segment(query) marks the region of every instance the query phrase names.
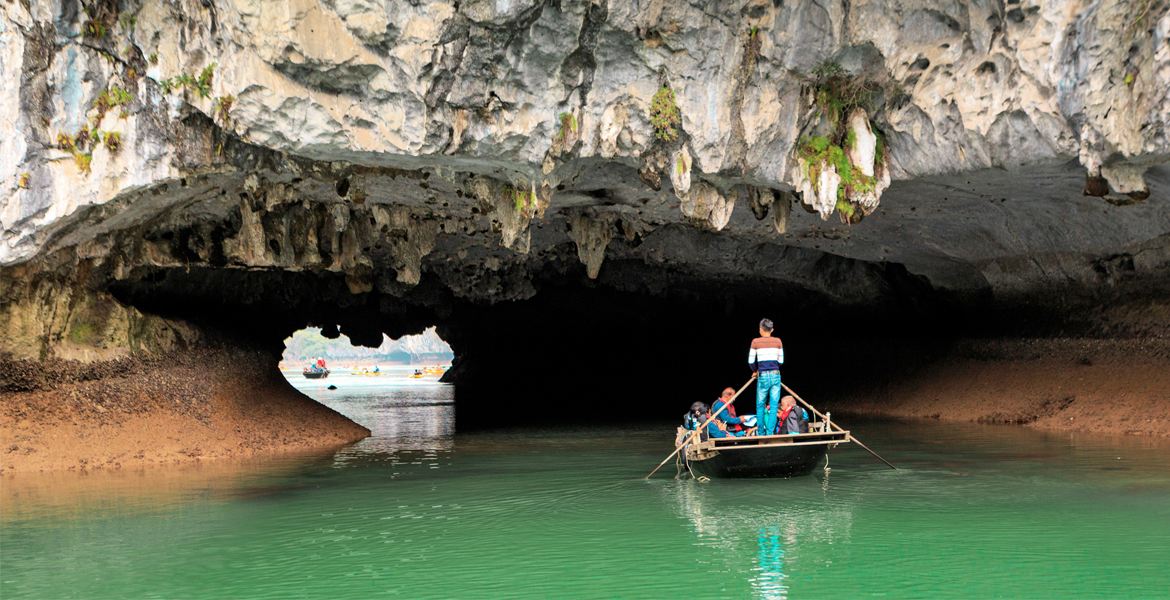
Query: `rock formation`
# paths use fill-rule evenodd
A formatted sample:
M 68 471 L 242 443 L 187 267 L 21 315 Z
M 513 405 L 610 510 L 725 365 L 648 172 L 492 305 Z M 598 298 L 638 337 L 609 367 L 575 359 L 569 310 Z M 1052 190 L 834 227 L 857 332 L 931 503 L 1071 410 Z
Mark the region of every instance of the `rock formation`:
M 1170 287 L 1170 6 L 1151 0 L 929 4 L 904 0 L 683 2 L 542 1 L 190 0 L 7 2 L 0 17 L 0 116 L 11 132 L 0 140 L 0 303 L 0 349 L 20 359 L 106 361 L 177 351 L 168 341 L 241 330 L 267 348 L 306 323 L 340 327 L 358 343 L 438 323 L 461 357 L 453 378 L 490 355 L 469 332 L 503 333 L 482 319 L 533 329 L 554 310 L 553 298 L 664 306 L 670 322 L 702 310 L 730 319 L 751 310 L 804 311 L 848 332 L 880 322 L 946 322 L 1011 314 L 1045 332 L 1166 334 L 1164 291 Z M 581 313 L 585 322 L 637 323 L 645 317 L 611 304 Z

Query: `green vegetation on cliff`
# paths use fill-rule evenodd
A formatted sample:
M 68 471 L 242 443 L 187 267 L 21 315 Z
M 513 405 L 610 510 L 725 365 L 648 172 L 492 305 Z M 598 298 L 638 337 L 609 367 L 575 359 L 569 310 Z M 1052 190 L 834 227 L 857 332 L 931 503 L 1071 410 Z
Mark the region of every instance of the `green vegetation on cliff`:
M 821 171 L 831 170 L 841 179 L 836 196 L 836 209 L 846 223 L 856 223 L 864 214 L 852 199 L 861 195 L 873 193 L 877 188 L 878 177 L 885 168 L 885 145 L 884 138 L 870 117 L 878 108 L 878 102 L 892 91 L 871 78 L 851 75 L 836 63 L 826 62 L 815 68 L 808 86 L 818 114 L 818 121 L 813 128 L 814 134 L 802 138 L 796 149 L 814 191 L 819 191 Z M 850 117 L 856 110 L 865 115 L 866 124 L 876 139 L 873 169 L 875 176 L 866 175 L 850 158 L 850 152 L 856 149 L 859 134 L 849 123 Z
M 666 142 L 674 142 L 679 136 L 678 128 L 681 124 L 681 111 L 676 102 L 675 94 L 669 86 L 664 84 L 656 93 L 652 100 L 649 112 L 649 118 L 657 139 Z

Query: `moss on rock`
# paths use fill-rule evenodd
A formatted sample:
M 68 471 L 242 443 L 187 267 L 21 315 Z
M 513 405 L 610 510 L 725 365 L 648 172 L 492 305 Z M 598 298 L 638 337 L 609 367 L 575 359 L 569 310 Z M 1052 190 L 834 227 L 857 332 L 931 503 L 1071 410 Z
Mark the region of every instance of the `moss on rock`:
M 805 198 L 805 202 L 814 206 L 824 219 L 835 210 L 845 223 L 857 222 L 876 207 L 877 198 L 884 186 L 886 151 L 884 139 L 869 116 L 869 107 L 876 106 L 876 99 L 882 92 L 881 86 L 869 78 L 851 76 L 835 63 L 825 63 L 814 70 L 809 88 L 813 103 L 817 110 L 817 119 L 811 128 L 814 134 L 804 137 L 795 148 L 800 164 L 798 186 L 817 199 Z M 836 190 L 822 190 L 821 172 L 832 171 L 840 181 Z M 868 164 L 869 151 L 861 152 L 862 134 L 874 147 L 872 152 L 873 162 Z

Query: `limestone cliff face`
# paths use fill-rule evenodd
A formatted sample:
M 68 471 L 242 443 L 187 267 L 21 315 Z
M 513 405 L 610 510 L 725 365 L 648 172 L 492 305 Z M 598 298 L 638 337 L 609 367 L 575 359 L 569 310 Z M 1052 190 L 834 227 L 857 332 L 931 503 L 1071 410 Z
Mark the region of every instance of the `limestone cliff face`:
M 21 264 L 58 253 L 47 269 L 80 274 L 68 282 L 99 290 L 141 277 L 144 269 L 238 269 L 337 274 L 352 295 L 373 292 L 402 297 L 430 275 L 457 298 L 490 302 L 531 297 L 540 271 L 606 279 L 606 259 L 641 265 L 649 271 L 683 273 L 692 281 L 748 280 L 809 290 L 843 302 L 869 302 L 887 293 L 891 282 L 877 275 L 843 279 L 848 272 L 877 273 L 850 264 L 898 264 L 936 289 L 1032 295 L 1070 286 L 1089 290 L 1124 277 L 1157 276 L 1169 266 L 1170 5 L 1157 0 L 981 3 L 898 0 L 701 2 L 356 0 L 180 0 L 176 1 L 5 2 L 0 23 L 0 116 L 10 132 L 0 138 L 0 265 Z M 606 282 L 619 290 L 661 290 L 669 284 L 639 275 Z M 6 271 L 8 304 L 32 294 Z

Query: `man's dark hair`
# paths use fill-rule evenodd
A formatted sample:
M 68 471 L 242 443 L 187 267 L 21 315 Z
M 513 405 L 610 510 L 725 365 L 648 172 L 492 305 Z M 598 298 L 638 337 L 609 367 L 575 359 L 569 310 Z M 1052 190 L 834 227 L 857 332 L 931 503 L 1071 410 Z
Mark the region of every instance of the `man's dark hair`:
M 692 413 L 697 411 L 704 414 L 709 410 L 706 404 L 702 402 L 694 402 L 691 406 L 690 411 Z
M 760 327 L 765 330 L 770 332 L 774 330 L 774 323 L 769 319 L 765 318 L 760 321 Z

